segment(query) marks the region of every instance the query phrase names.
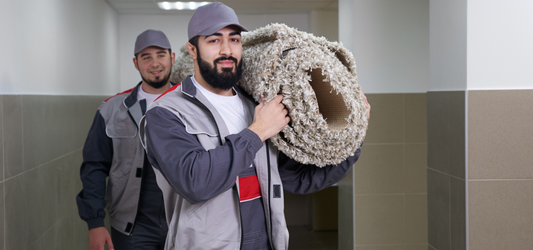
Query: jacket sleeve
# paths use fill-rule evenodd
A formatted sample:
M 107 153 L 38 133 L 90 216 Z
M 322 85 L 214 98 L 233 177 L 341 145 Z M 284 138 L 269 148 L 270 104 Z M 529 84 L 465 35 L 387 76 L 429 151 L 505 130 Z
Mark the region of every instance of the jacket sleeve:
M 352 165 L 358 160 L 361 150 L 359 147 L 353 155 L 349 157 L 342 162 L 336 165 L 328 165 L 322 168 L 312 165 L 301 164 L 290 158 L 281 152 L 279 152 L 278 163 L 278 169 L 280 174 L 284 189 L 289 192 L 297 194 L 306 194 L 316 192 L 332 185 L 336 183 L 346 176 Z
M 89 229 L 97 227 L 104 226 L 104 219 L 106 215 L 105 208 L 106 178 L 108 177 L 111 166 L 113 155 L 113 150 L 112 139 L 107 136 L 105 122 L 99 111 L 97 111 L 91 127 L 88 134 L 83 150 L 83 161 L 80 170 L 80 174 L 83 188 L 76 198 L 79 214 L 82 219 L 87 222 Z
M 229 189 L 235 184 L 236 177 L 251 166 L 256 154 L 263 145 L 259 137 L 249 129 L 245 129 L 237 134 L 227 136 L 223 144 L 206 151 L 195 135 L 189 134 L 183 122 L 175 115 L 164 108 L 156 107 L 147 111 L 145 118 L 146 122 L 145 129 L 147 155 L 151 165 L 160 171 L 174 191 L 191 203 L 197 203 L 208 200 Z

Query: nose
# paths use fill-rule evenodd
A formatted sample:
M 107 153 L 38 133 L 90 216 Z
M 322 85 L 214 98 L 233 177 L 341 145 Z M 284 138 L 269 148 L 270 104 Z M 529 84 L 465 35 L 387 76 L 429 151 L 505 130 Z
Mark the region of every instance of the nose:
M 232 50 L 229 42 L 227 41 L 223 41 L 221 45 L 220 55 L 222 55 L 226 57 L 232 56 Z
M 156 57 L 151 61 L 150 66 L 155 68 L 156 66 L 157 68 L 160 64 L 159 59 L 158 61 L 157 57 Z

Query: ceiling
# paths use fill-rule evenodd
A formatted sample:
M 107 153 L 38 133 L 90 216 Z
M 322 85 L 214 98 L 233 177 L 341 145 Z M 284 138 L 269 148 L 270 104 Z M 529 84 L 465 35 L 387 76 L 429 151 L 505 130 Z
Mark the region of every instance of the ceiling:
M 276 14 L 299 13 L 306 13 L 315 10 L 338 10 L 338 0 L 224 0 L 222 2 L 235 10 L 239 14 Z M 159 9 L 156 3 L 159 1 L 166 1 L 164 0 L 105 0 L 120 14 L 179 14 L 194 13 L 190 10 L 165 10 Z M 170 2 L 175 0 L 166 0 Z

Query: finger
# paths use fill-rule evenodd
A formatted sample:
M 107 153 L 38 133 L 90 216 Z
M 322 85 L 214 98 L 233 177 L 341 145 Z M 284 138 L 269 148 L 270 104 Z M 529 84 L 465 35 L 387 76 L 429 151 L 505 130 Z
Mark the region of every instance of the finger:
M 283 99 L 283 95 L 279 94 L 271 101 L 275 101 L 275 103 L 281 103 L 282 99 Z

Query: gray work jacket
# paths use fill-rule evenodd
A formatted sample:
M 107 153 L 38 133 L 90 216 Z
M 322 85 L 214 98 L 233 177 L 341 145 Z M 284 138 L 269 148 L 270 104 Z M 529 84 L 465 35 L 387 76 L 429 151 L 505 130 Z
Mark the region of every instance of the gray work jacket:
M 142 173 L 145 155 L 138 136 L 138 124 L 143 114 L 141 104 L 137 99 L 137 93 L 140 83 L 137 86 L 107 99 L 100 106 L 86 141 L 83 152 L 84 158 L 80 172 L 83 185 L 83 189 L 76 198 L 78 206 L 80 217 L 88 223 L 89 229 L 104 225 L 105 212 L 104 203 L 109 215 L 111 226 L 124 234 L 130 234 L 137 214 L 142 178 Z M 107 176 L 107 188 L 106 181 Z
M 161 171 L 153 165 L 158 183 L 163 192 L 169 228 L 165 249 L 240 249 L 242 235 L 240 221 L 238 182 L 236 177 L 232 187 L 208 200 L 195 203 L 190 202 L 179 194 L 179 190 L 174 190 Z M 204 96 L 198 91 L 185 91 L 182 84 L 163 95 L 151 105 L 147 112 L 156 107 L 161 107 L 169 110 L 185 124 L 188 133 L 195 135 L 206 151 L 222 145 L 225 137 L 230 135 L 222 118 L 216 110 Z M 277 148 L 267 143 L 262 143 L 254 133 L 248 130 L 248 135 L 256 137 L 252 147 L 256 152 L 253 163 L 256 168 L 257 176 L 262 194 L 263 201 L 269 238 L 274 249 L 288 249 L 288 233 L 283 210 L 284 206 L 283 201 L 282 183 L 277 166 Z M 255 106 L 253 101 L 243 98 L 244 107 L 253 113 Z M 147 121 L 143 118 L 140 126 L 142 138 L 146 139 L 144 132 L 144 123 L 158 123 L 152 120 Z M 185 86 L 194 87 L 189 77 L 184 82 Z M 250 163 L 244 163 L 244 167 L 249 167 Z M 145 144 L 149 153 L 150 146 Z
M 340 164 L 321 168 L 302 164 L 290 159 L 267 140 L 264 144 L 255 133 L 248 129 L 230 135 L 223 119 L 216 109 L 194 86 L 189 76 L 179 86 L 177 85 L 158 98 L 149 108 L 140 124 L 140 135 L 146 149 L 148 158 L 155 171 L 158 184 L 163 193 L 167 220 L 169 228 L 165 249 L 240 249 L 242 237 L 238 187 L 238 175 L 253 165 L 256 169 L 264 209 L 267 232 L 271 247 L 276 250 L 288 249 L 289 236 L 284 215 L 283 190 L 300 194 L 311 193 L 332 185 L 343 178 L 358 158 L 360 150 Z M 256 104 L 237 88 L 246 112 L 254 113 Z

